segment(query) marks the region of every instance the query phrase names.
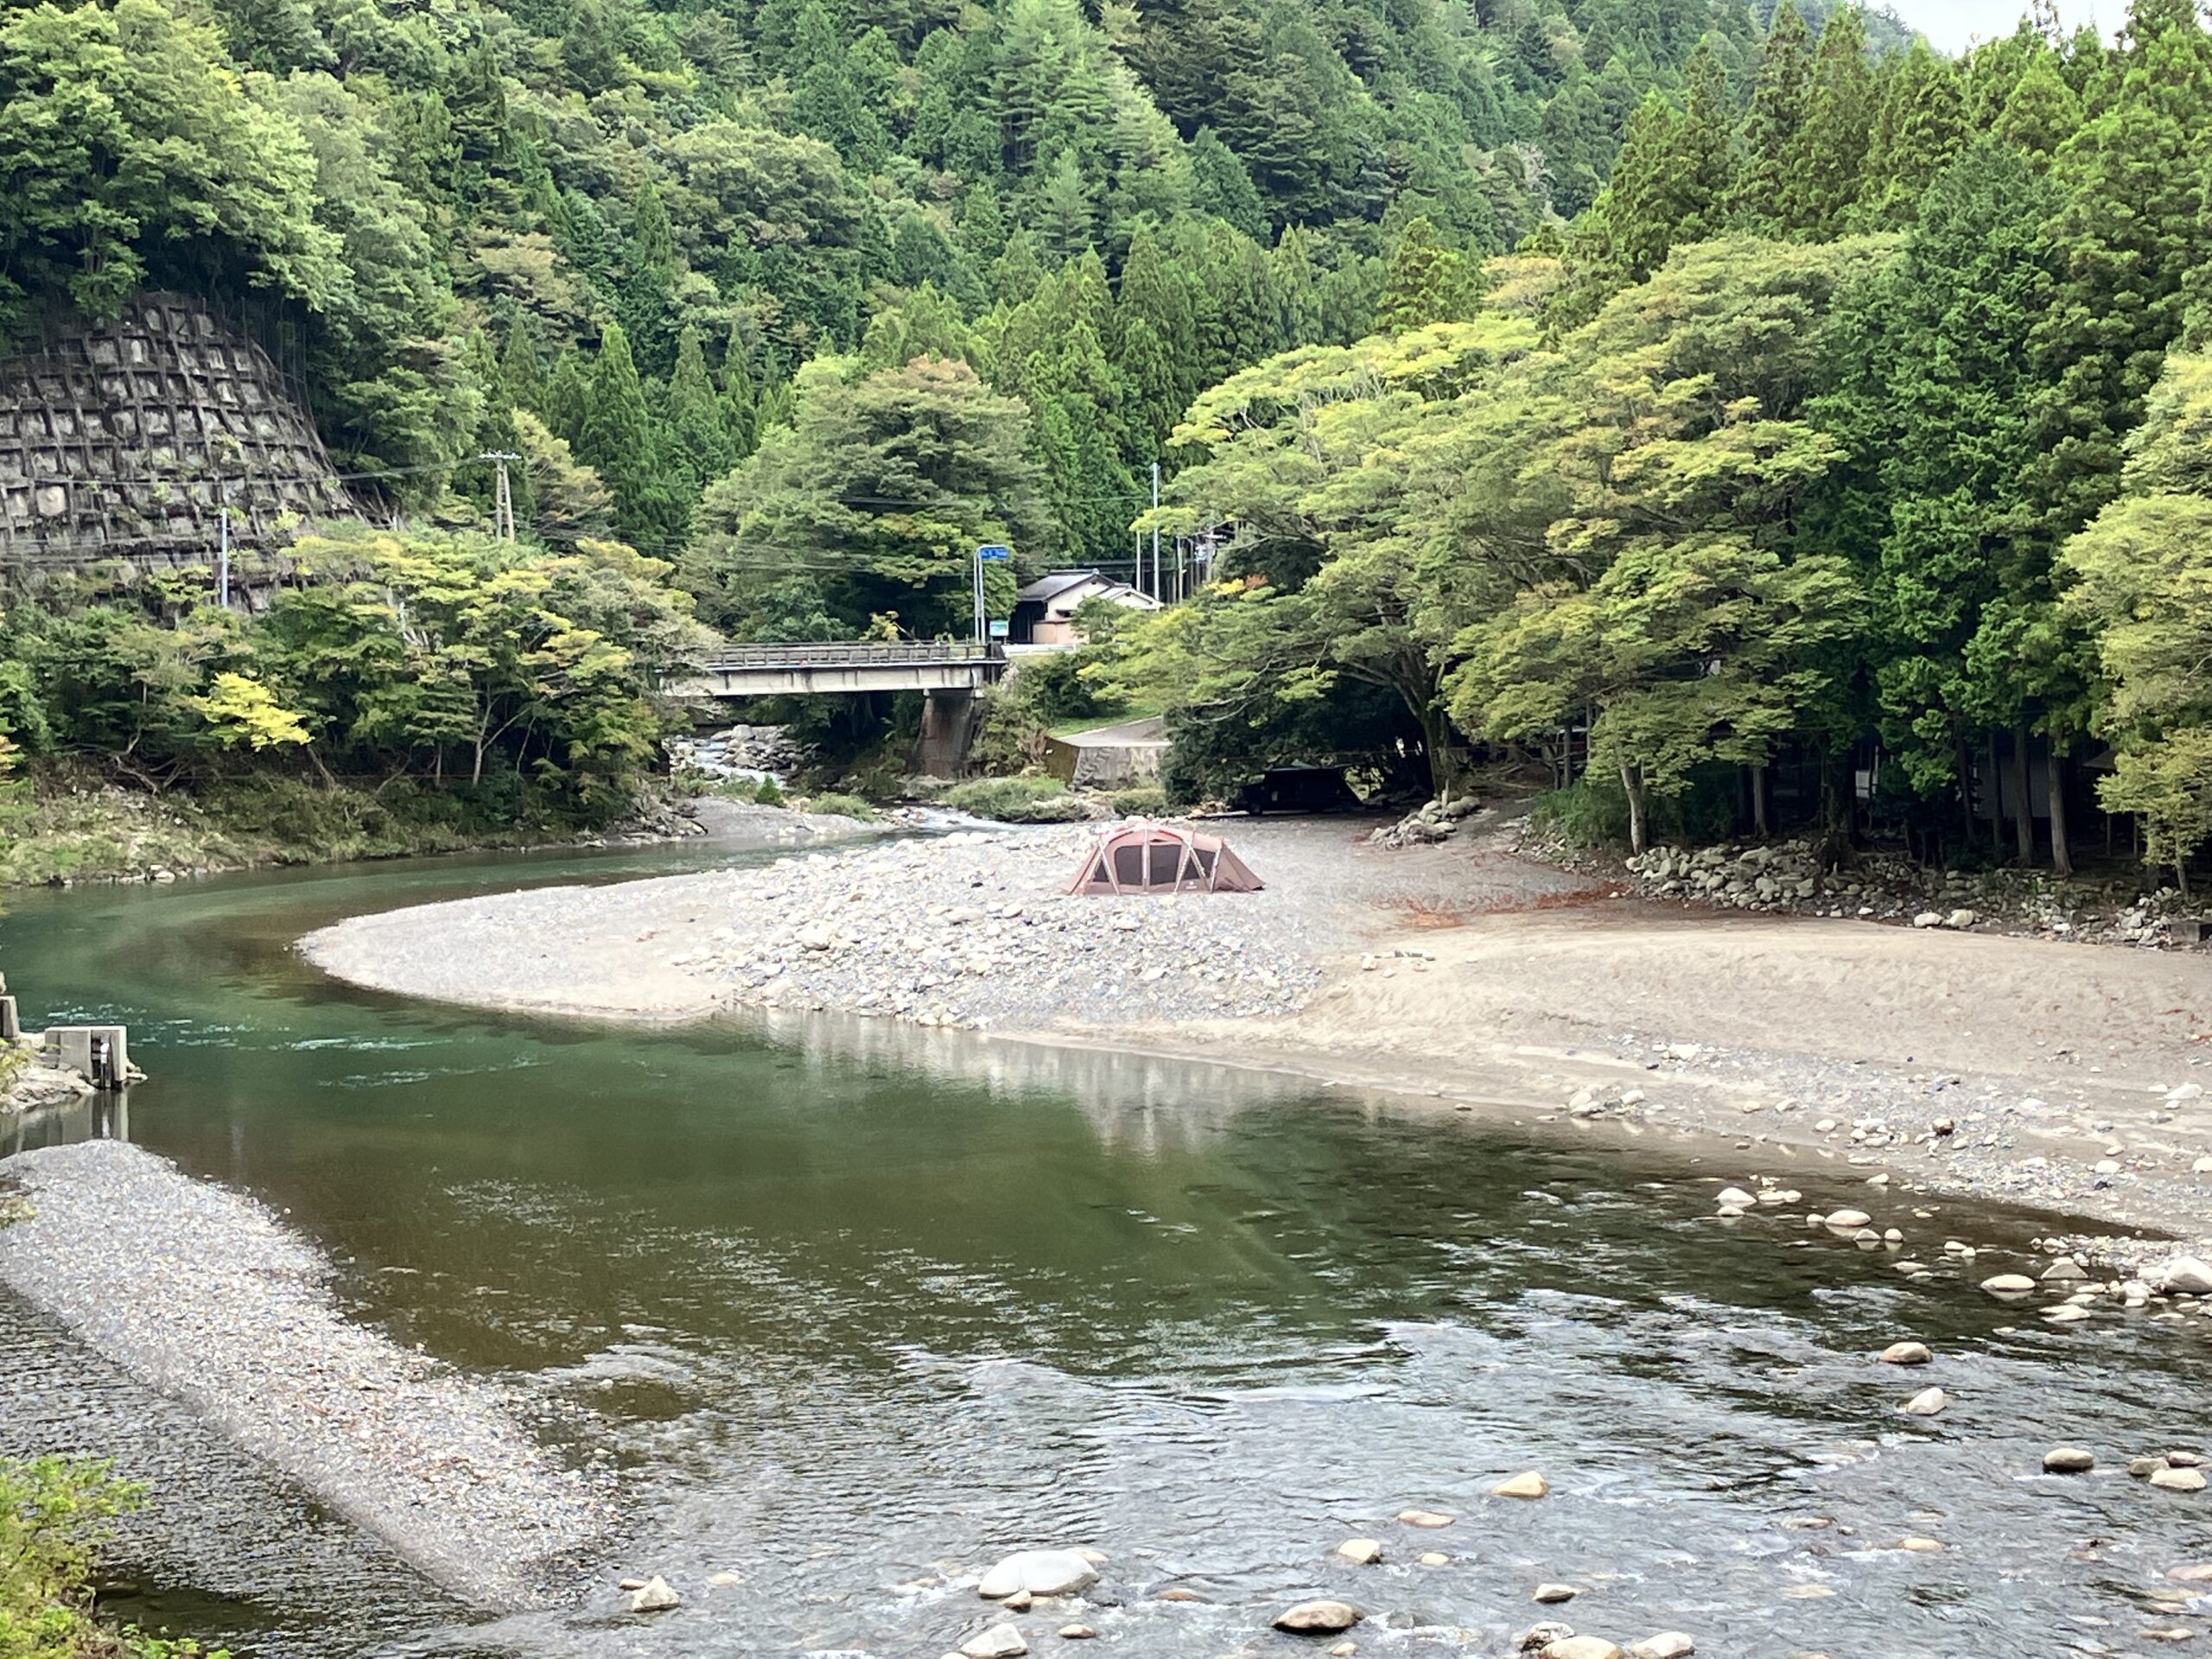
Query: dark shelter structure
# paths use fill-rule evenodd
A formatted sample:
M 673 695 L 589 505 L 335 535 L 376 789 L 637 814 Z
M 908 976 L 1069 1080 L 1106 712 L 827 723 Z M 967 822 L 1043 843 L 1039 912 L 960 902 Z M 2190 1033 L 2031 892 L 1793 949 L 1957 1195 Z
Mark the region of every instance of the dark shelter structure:
M 1069 890 L 1072 893 L 1100 894 L 1243 892 L 1260 891 L 1263 884 L 1221 837 L 1138 819 L 1103 834 Z

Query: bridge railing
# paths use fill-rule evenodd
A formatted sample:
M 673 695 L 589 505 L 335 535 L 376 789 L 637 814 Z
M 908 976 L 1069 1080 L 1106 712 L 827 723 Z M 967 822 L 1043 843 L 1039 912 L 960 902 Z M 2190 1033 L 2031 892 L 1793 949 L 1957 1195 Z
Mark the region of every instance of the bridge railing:
M 1003 647 L 971 642 L 890 641 L 724 645 L 693 657 L 690 665 L 702 671 L 713 672 L 758 669 L 916 665 L 989 661 L 1003 656 Z

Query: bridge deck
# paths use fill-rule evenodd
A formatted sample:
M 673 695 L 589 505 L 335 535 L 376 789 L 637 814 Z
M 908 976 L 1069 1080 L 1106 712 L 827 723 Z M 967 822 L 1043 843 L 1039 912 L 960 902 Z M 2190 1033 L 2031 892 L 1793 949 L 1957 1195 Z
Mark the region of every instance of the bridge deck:
M 974 690 L 997 680 L 1006 669 L 1003 648 L 969 642 L 921 641 L 873 641 L 722 645 L 700 654 L 671 677 L 666 690 L 677 696 L 737 698 L 769 696 L 856 694 L 883 690 Z

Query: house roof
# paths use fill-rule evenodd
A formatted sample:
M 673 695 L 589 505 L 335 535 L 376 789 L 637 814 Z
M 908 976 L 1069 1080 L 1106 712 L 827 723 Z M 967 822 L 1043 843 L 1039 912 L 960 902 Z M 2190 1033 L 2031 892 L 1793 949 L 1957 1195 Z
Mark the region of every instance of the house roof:
M 1050 572 L 1020 588 L 1016 595 L 1017 601 L 1046 602 L 1071 589 L 1090 582 L 1105 581 L 1101 572 L 1093 569 Z

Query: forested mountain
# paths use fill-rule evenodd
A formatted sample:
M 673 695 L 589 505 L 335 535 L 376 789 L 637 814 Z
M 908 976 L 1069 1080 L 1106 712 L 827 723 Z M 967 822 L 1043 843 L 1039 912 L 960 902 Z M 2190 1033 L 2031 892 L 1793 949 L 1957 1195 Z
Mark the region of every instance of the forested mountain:
M 2201 535 L 2212 452 L 2202 352 L 2212 332 L 2212 41 L 2188 0 L 2139 0 L 2116 47 L 2029 26 L 1954 63 L 1921 48 L 1871 62 L 1859 18 L 1839 11 L 1819 34 L 1781 8 L 1745 101 L 1703 45 L 1685 67 L 1681 97 L 1654 92 L 1636 109 L 1607 187 L 1567 230 L 1478 270 L 1443 251 L 1395 267 L 1380 334 L 1347 347 L 1289 353 L 1247 369 L 1198 399 L 1179 441 L 1202 457 L 1174 480 L 1169 528 L 1234 521 L 1224 586 L 1125 646 L 1124 671 L 1179 685 L 1189 706 L 1185 763 L 1241 765 L 1254 749 L 1377 748 L 1394 727 L 1444 781 L 1459 734 L 1552 744 L 1586 727 L 1593 777 L 1624 799 L 1639 845 L 1655 803 L 1686 812 L 1717 786 L 1724 833 L 1740 809 L 1764 827 L 1773 763 L 1800 758 L 1818 774 L 1828 823 L 1916 830 L 1955 857 L 1997 836 L 2003 856 L 2065 864 L 2075 765 L 2094 764 L 2104 805 L 2136 815 L 2153 856 L 2176 862 L 2212 833 L 2212 550 Z
M 2040 18 L 1955 61 L 1855 9 L 1651 0 L 767 0 L 758 7 L 562 0 L 415 7 L 378 0 L 51 1 L 0 16 L 0 317 L 22 336 L 60 310 L 99 318 L 147 286 L 257 302 L 300 326 L 306 387 L 335 463 L 402 540 L 306 562 L 348 582 L 348 677 L 331 676 L 298 592 L 259 622 L 210 620 L 189 588 L 92 577 L 77 593 L 142 631 L 84 630 L 109 658 L 88 670 L 38 612 L 10 613 L 5 718 L 29 747 L 106 747 L 188 773 L 201 751 L 307 748 L 318 766 L 501 773 L 607 788 L 650 748 L 645 677 L 697 614 L 737 637 L 791 639 L 961 628 L 974 543 L 1010 541 L 1025 562 L 1116 563 L 1150 529 L 1218 539 L 1217 582 L 1120 644 L 1112 674 L 1181 693 L 1178 752 L 1192 780 L 1276 754 L 1398 752 L 1445 779 L 1461 745 L 1576 733 L 1644 824 L 1738 770 L 1760 823 L 1778 760 L 1813 766 L 1840 828 L 1851 803 L 1955 855 L 1974 815 L 2028 859 L 2082 761 L 2171 857 L 2212 830 L 2193 519 L 2200 479 L 2212 54 L 2188 0 L 2142 0 L 2115 43 Z M 491 504 L 486 451 L 512 451 L 526 537 L 572 562 L 503 691 L 408 619 L 440 602 L 495 619 L 515 558 L 472 550 Z M 443 701 L 398 695 L 435 670 Z
M 839 354 L 893 371 L 922 349 L 969 360 L 985 387 L 1025 404 L 1019 448 L 1037 472 L 1046 552 L 1114 557 L 1173 425 L 1194 392 L 1278 348 L 1366 333 L 1406 226 L 1419 218 L 1445 250 L 1493 253 L 1591 204 L 1645 94 L 1679 89 L 1694 52 L 1732 99 L 1759 58 L 1759 21 L 1723 0 L 1173 0 L 1085 9 L 1075 0 L 768 0 L 758 6 L 569 0 L 416 6 L 384 0 L 120 0 L 9 9 L 0 55 L 5 302 L 19 323 L 59 302 L 105 313 L 140 284 L 283 296 L 308 321 L 308 381 L 340 467 L 396 474 L 369 491 L 424 509 L 450 480 L 481 496 L 481 469 L 446 470 L 486 448 L 526 452 L 549 531 L 572 536 L 601 512 L 580 461 L 611 492 L 614 528 L 641 550 L 681 550 L 702 493 L 790 414 L 800 365 Z M 741 513 L 713 518 L 745 543 Z

